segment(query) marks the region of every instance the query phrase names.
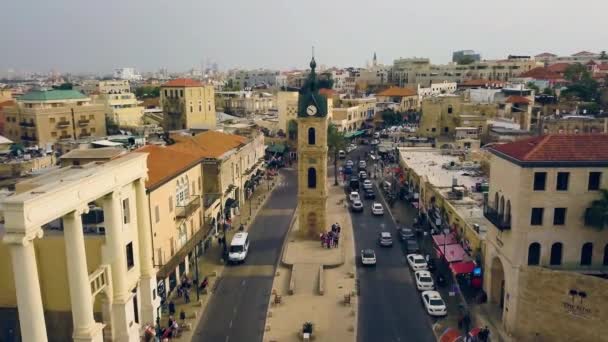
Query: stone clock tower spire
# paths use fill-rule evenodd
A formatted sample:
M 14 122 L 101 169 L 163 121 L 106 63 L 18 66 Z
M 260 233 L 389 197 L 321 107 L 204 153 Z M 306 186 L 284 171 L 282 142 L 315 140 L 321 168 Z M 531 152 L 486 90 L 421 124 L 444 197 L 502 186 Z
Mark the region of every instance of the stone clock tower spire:
M 319 94 L 319 85 L 315 71 L 316 63 L 313 55 L 310 65 L 311 71 L 308 79 L 299 92 L 298 113 L 297 123 L 298 128 L 298 213 L 299 231 L 305 233 L 311 238 L 316 238 L 327 229 L 326 214 L 327 190 L 327 162 L 328 148 L 327 144 L 328 112 L 327 98 Z

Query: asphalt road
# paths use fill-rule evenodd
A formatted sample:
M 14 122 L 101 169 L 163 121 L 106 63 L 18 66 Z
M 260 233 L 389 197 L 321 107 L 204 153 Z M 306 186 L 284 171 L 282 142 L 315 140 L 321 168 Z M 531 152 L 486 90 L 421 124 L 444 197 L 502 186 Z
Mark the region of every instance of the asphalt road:
M 388 208 L 381 196 L 375 180 L 374 184 L 376 193 L 376 201 L 381 201 L 385 210 L 385 215 L 376 217 L 371 214 L 371 205 L 374 200 L 363 200 L 364 206 L 364 213 L 351 213 L 353 225 L 358 263 L 359 295 L 358 341 L 364 342 L 373 341 L 391 342 L 402 341 L 414 341 L 418 342 L 435 341 L 431 326 L 430 320 L 423 308 L 419 293 L 415 287 L 413 276 L 407 265 L 400 241 L 396 235 L 396 227 L 388 212 Z M 359 258 L 360 250 L 365 248 L 372 248 L 376 251 L 377 265 L 370 267 L 362 267 Z M 392 232 L 394 243 L 392 248 L 378 246 L 378 236 L 381 231 Z M 357 156 L 364 158 L 370 148 L 361 146 L 347 157 L 357 163 Z M 369 164 L 368 169 L 372 170 Z
M 193 336 L 193 341 L 220 342 L 262 341 L 269 298 L 271 291 L 275 270 L 283 243 L 297 203 L 297 183 L 296 172 L 292 170 L 282 170 L 283 182 L 275 188 L 265 205 L 259 212 L 249 231 L 250 237 L 250 250 L 245 264 L 226 267 L 223 272 L 205 313 L 198 325 Z

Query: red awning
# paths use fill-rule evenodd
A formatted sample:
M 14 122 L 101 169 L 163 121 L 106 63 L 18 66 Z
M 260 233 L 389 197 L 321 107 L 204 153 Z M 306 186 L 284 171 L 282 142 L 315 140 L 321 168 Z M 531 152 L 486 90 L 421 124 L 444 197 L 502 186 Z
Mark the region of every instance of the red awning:
M 462 341 L 462 337 L 460 331 L 457 329 L 453 328 L 449 328 L 444 331 L 439 340 L 439 342 L 453 342 Z
M 440 234 L 434 235 L 432 236 L 435 246 L 439 247 L 443 247 L 444 243 L 447 245 L 456 244 L 457 242 L 455 235 L 451 232 L 450 233 L 446 235 Z
M 450 264 L 449 266 L 451 270 L 454 275 L 472 273 L 475 267 L 475 263 L 471 261 L 466 261 L 468 262 L 455 262 Z
M 458 244 L 453 244 L 449 245 L 445 245 L 435 246 L 436 250 L 439 257 L 444 257 L 447 262 L 450 263 L 462 261 L 466 258 L 468 258 L 468 255 L 464 249 Z

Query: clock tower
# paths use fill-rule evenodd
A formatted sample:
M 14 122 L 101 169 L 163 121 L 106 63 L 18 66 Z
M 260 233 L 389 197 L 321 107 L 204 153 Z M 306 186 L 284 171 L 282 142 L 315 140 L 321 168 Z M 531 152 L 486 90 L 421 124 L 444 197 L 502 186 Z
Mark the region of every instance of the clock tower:
M 298 127 L 298 213 L 299 231 L 311 238 L 318 238 L 320 233 L 327 231 L 326 205 L 328 193 L 327 188 L 327 164 L 328 148 L 327 144 L 328 112 L 327 98 L 319 94 L 319 87 L 316 72 L 315 74 L 316 63 L 313 57 L 310 63 L 311 71 L 308 79 L 299 92 L 298 111 L 297 121 Z

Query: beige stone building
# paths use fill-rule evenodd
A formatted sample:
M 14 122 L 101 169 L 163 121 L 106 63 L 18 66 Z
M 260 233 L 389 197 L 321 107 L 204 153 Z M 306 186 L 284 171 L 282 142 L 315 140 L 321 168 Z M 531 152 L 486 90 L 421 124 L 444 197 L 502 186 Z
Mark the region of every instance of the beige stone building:
M 503 328 L 518 341 L 558 340 L 600 341 L 608 335 L 608 326 L 599 323 L 607 320 L 606 302 L 608 287 L 605 279 L 597 278 L 608 273 L 608 232 L 588 226 L 587 213 L 592 201 L 600 198 L 600 189 L 608 188 L 607 174 L 608 170 L 608 135 L 564 135 L 536 137 L 491 147 L 490 185 L 484 212 L 485 217 L 492 223 L 486 237 L 484 288 L 488 294 L 490 306 L 497 311 Z
M 228 114 L 239 116 L 245 116 L 251 114 L 260 114 L 265 113 L 272 109 L 276 109 L 276 103 L 275 96 L 272 94 L 263 92 L 241 91 L 233 91 L 229 92 L 216 92 L 216 108 Z
M 0 89 L 0 103 L 7 101 L 13 100 L 12 91 L 12 89 L 8 88 L 10 89 Z
M 106 117 L 112 121 L 121 128 L 132 128 L 141 127 L 144 123 L 143 119 L 144 113 L 144 108 L 141 104 L 141 102 L 136 99 L 135 94 L 130 91 L 129 81 L 125 80 L 115 80 L 113 81 L 100 81 L 97 87 L 99 94 L 99 102 L 105 105 L 105 111 Z
M 289 121 L 297 119 L 297 109 L 298 99 L 299 95 L 298 92 L 292 92 L 282 91 L 277 94 L 278 123 L 278 129 L 281 130 L 285 133 L 287 133 Z
M 464 102 L 462 96 L 454 95 L 445 95 L 426 99 L 422 103 L 422 114 L 419 125 L 418 133 L 422 136 L 431 137 L 446 136 L 453 137 L 456 132 L 456 127 L 474 127 L 478 128 L 481 135 L 487 133 L 487 120 L 494 118 L 498 115 L 498 107 L 496 104 Z
M 51 145 L 60 140 L 85 138 L 86 137 L 102 137 L 106 135 L 106 127 L 104 109 L 104 105 L 92 103 L 91 98 L 72 90 L 47 90 L 45 91 L 33 91 L 22 96 L 18 99 L 16 105 L 12 107 L 6 107 L 4 111 L 6 119 L 5 126 L 5 132 L 8 138 L 16 142 L 20 142 L 27 146 L 36 145 L 40 146 Z
M 214 93 L 213 85 L 204 85 L 197 81 L 190 79 L 174 79 L 162 85 L 160 93 L 160 104 L 163 110 L 163 127 L 165 131 L 188 129 L 214 129 L 216 126 L 216 115 Z
M 376 94 L 377 101 L 380 103 L 392 103 L 396 104 L 396 110 L 400 112 L 415 111 L 419 108 L 419 100 L 417 92 L 415 88 L 409 88 L 391 87 Z
M 131 93 L 130 84 L 128 80 L 105 80 L 103 81 L 99 81 L 96 87 L 96 91 L 102 94 L 116 94 Z
M 148 208 L 145 185 L 146 171 L 146 154 L 134 153 L 105 163 L 62 168 L 18 184 L 14 195 L 6 197 L 2 204 L 4 224 L 0 234 L 2 241 L 0 245 L 0 296 L 0 331 L 14 330 L 22 341 L 139 341 L 140 330 L 145 323 L 154 323 L 160 303 L 155 284 L 156 272 L 152 263 L 152 250 Z
M 542 133 L 547 134 L 571 134 L 608 133 L 608 118 L 598 118 L 586 116 L 568 115 L 562 117 L 550 116 L 542 118 L 539 122 L 542 126 Z

